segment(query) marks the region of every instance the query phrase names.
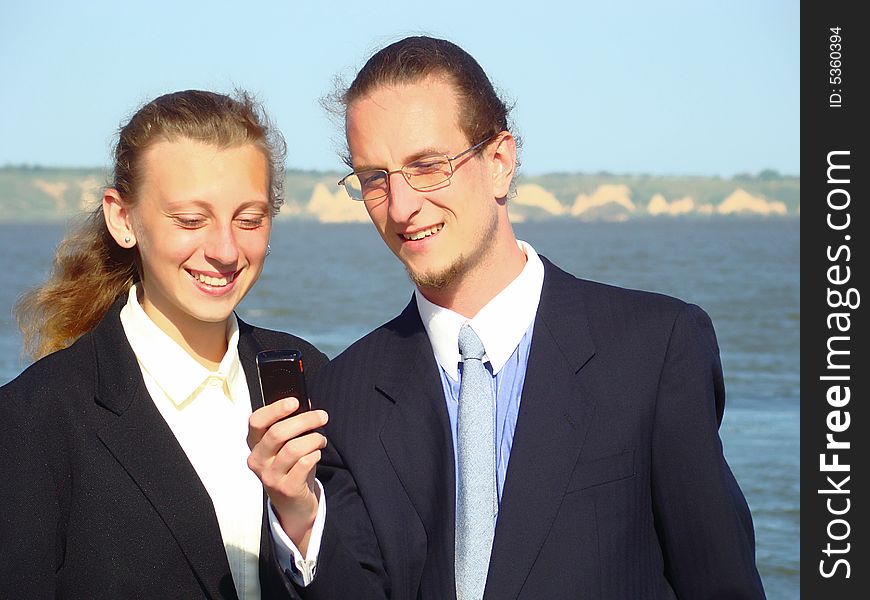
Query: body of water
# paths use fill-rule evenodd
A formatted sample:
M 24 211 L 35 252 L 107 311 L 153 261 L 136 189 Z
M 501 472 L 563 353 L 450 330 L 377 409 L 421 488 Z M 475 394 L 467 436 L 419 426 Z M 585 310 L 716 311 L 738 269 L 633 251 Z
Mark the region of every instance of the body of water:
M 674 295 L 703 307 L 711 315 L 719 338 L 728 394 L 722 433 L 725 452 L 753 512 L 756 530 L 758 563 L 769 599 L 799 598 L 799 395 L 800 337 L 799 219 L 713 219 L 709 220 L 642 220 L 619 223 L 584 223 L 560 221 L 516 224 L 516 234 L 564 269 L 584 278 Z M 289 221 L 276 223 L 272 237 L 272 251 L 262 277 L 240 307 L 239 314 L 250 323 L 300 334 L 331 356 L 379 324 L 395 316 L 409 300 L 412 288 L 402 269 L 370 225 Z M 11 379 L 27 365 L 20 355 L 20 342 L 10 310 L 21 291 L 46 277 L 54 248 L 64 231 L 63 225 L 34 225 L 0 224 L 0 252 L 7 257 L 7 285 L 0 287 L 0 385 Z

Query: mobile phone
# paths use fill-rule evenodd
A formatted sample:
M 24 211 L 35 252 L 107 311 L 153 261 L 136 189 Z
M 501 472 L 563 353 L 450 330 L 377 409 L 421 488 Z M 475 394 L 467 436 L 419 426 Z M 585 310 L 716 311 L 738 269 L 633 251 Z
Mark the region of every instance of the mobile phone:
M 296 414 L 310 410 L 311 406 L 306 387 L 302 359 L 302 352 L 296 349 L 275 349 L 260 351 L 256 357 L 256 361 L 261 390 L 265 405 L 267 405 L 283 398 L 294 397 L 300 402 Z

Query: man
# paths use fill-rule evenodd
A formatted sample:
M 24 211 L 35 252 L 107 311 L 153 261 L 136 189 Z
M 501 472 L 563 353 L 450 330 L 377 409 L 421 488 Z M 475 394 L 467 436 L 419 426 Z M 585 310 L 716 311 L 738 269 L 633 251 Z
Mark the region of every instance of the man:
M 310 465 L 320 459 L 319 450 L 305 454 L 291 437 L 306 430 L 292 418 L 272 426 L 296 405 L 263 410 L 251 419 L 252 466 L 262 477 L 284 530 L 298 547 L 295 591 L 305 598 L 475 599 L 555 599 L 764 598 L 754 559 L 754 534 L 747 505 L 725 461 L 717 429 L 723 413 L 724 393 L 716 340 L 708 316 L 698 308 L 665 296 L 615 288 L 573 278 L 514 237 L 506 206 L 517 162 L 515 140 L 507 126 L 507 109 L 474 59 L 451 42 L 416 36 L 388 46 L 369 59 L 343 97 L 351 174 L 341 181 L 352 197 L 363 201 L 375 227 L 416 285 L 415 295 L 402 314 L 352 345 L 326 368 L 311 392 L 315 402 L 329 414 L 328 443 L 316 472 L 325 490 L 325 498 L 311 480 Z

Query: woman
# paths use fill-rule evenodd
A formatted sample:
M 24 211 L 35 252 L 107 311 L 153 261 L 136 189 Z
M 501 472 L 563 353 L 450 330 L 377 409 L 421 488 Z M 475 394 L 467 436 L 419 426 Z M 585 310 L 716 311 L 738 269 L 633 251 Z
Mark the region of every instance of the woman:
M 141 108 L 121 130 L 115 153 L 114 178 L 98 210 L 60 245 L 50 280 L 23 297 L 15 310 L 27 344 L 40 360 L 0 390 L 0 495 L 2 554 L 0 561 L 0 595 L 11 593 L 16 597 L 136 598 L 265 597 L 282 593 L 282 577 L 270 549 L 270 523 L 261 484 L 247 466 L 248 417 L 262 402 L 254 358 L 261 349 L 289 347 L 302 349 L 308 375 L 327 360 L 315 347 L 291 335 L 255 328 L 238 320 L 233 311 L 260 275 L 267 254 L 272 219 L 282 203 L 284 142 L 256 104 L 243 93 L 237 99 L 198 90 L 161 96 Z M 316 460 L 325 439 L 311 432 L 296 444 Z M 321 410 L 293 416 L 305 431 L 326 422 Z

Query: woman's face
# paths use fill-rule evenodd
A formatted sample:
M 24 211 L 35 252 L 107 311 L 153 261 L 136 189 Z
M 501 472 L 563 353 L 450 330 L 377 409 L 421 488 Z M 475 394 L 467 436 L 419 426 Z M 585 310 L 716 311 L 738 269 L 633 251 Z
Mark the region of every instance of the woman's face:
M 143 154 L 142 175 L 137 200 L 127 212 L 142 263 L 141 302 L 146 314 L 171 336 L 197 332 L 207 323 L 226 325 L 227 318 L 253 285 L 262 271 L 271 229 L 268 164 L 263 151 L 251 144 L 225 149 L 197 141 L 183 139 L 155 143 Z

